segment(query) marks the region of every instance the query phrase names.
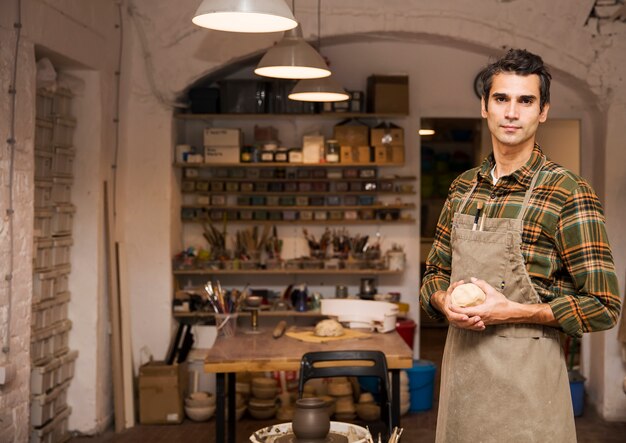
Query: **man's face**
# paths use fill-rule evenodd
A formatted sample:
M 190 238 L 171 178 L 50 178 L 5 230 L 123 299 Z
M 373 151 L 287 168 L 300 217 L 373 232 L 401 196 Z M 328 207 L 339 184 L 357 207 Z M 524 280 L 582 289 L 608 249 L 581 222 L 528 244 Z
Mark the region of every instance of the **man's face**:
M 546 120 L 550 104 L 545 104 L 543 111 L 540 111 L 540 81 L 539 76 L 534 74 L 525 76 L 504 72 L 494 75 L 492 85 L 488 99 L 488 110 L 485 109 L 484 98 L 481 102 L 482 106 L 481 114 L 487 121 L 494 145 L 498 144 L 502 147 L 520 147 L 533 146 L 538 125 Z

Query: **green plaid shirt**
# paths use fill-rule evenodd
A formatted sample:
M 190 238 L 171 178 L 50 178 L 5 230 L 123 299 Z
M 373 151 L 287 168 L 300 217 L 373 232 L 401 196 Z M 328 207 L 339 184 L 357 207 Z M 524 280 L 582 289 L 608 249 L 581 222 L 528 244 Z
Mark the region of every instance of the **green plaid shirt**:
M 522 252 L 531 281 L 542 301 L 549 304 L 564 333 L 579 337 L 585 332 L 605 330 L 614 326 L 619 316 L 621 304 L 613 259 L 605 228 L 605 220 L 601 204 L 592 188 L 580 177 L 548 160 L 542 168 L 524 218 Z M 490 171 L 495 165 L 493 153 L 479 166 L 460 175 L 452 184 L 438 222 L 433 246 L 428 256 L 420 294 L 420 304 L 432 318 L 443 317 L 430 303 L 430 296 L 439 290 L 446 290 L 450 284 L 451 262 L 450 236 L 453 215 L 457 210 L 463 197 L 477 178 L 478 184 L 463 212 L 467 214 L 476 214 L 478 200 L 485 202 L 484 214 L 488 217 L 515 218 L 519 212 L 525 193 L 544 155 L 536 144 L 531 157 L 525 165 L 510 175 L 500 178 L 494 187 Z

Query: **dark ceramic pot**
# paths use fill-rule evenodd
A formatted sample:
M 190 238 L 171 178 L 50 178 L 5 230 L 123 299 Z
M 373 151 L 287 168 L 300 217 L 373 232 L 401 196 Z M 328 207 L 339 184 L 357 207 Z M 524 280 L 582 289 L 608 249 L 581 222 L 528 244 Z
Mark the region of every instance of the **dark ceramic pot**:
M 298 441 L 317 440 L 325 440 L 330 430 L 330 419 L 328 413 L 327 403 L 322 398 L 303 398 L 296 401 L 294 414 L 292 422 L 292 430 Z

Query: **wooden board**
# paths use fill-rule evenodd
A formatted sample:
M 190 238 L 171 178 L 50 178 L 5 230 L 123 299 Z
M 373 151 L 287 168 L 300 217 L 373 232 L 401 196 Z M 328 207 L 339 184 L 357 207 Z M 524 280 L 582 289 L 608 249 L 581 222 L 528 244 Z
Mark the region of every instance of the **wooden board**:
M 344 329 L 344 333 L 342 336 L 330 337 L 322 337 L 315 335 L 314 330 L 304 330 L 296 331 L 298 330 L 287 331 L 285 335 L 300 341 L 312 343 L 326 343 L 336 341 L 355 339 L 366 339 L 370 338 L 372 334 L 370 333 L 359 331 L 352 329 Z

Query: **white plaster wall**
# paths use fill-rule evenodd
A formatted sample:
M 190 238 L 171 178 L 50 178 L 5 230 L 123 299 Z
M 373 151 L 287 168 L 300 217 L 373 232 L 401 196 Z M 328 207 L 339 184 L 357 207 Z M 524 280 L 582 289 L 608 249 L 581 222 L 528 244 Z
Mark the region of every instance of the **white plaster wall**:
M 523 47 L 540 54 L 553 69 L 555 77 L 553 117 L 580 118 L 582 125 L 582 170 L 603 197 L 621 181 L 616 170 L 606 171 L 608 159 L 617 149 L 605 140 L 618 140 L 623 134 L 623 125 L 616 125 L 605 134 L 607 116 L 614 119 L 616 110 L 610 106 L 615 98 L 611 91 L 624 91 L 623 81 L 618 74 L 625 66 L 621 42 L 624 38 L 623 25 L 587 19 L 594 0 L 516 1 L 459 2 L 450 0 L 390 1 L 386 2 L 346 0 L 339 2 L 323 2 L 323 52 L 330 57 L 337 75 L 348 88 L 358 88 L 366 74 L 387 68 L 414 72 L 417 88 L 411 99 L 412 110 L 409 125 L 420 116 L 477 116 L 477 103 L 471 92 L 471 81 L 478 68 L 505 46 Z M 193 0 L 182 0 L 176 3 L 135 0 L 132 4 L 133 22 L 144 39 L 143 55 L 149 54 L 148 62 L 132 73 L 133 93 L 128 96 L 128 111 L 133 113 L 126 135 L 132 143 L 127 147 L 141 151 L 127 158 L 144 162 L 143 172 L 129 168 L 125 176 L 127 190 L 147 185 L 147 193 L 168 201 L 140 204 L 129 194 L 126 236 L 138 239 L 170 232 L 170 241 L 161 244 L 177 244 L 178 224 L 171 219 L 178 197 L 171 194 L 172 177 L 163 161 L 170 161 L 172 137 L 165 110 L 146 99 L 147 84 L 152 83 L 159 96 L 170 101 L 195 80 L 227 64 L 264 50 L 281 36 L 275 34 L 256 36 L 222 33 L 195 28 L 188 23 L 199 2 Z M 150 244 L 144 251 L 137 251 L 128 267 L 132 285 L 150 294 L 143 305 L 156 319 L 169 323 L 170 278 L 165 261 L 173 251 L 162 250 L 163 246 Z M 625 400 L 616 388 L 625 371 L 616 364 L 619 358 L 612 334 L 600 333 L 589 354 L 596 371 L 604 375 L 588 385 L 605 417 L 626 419 Z M 153 323 L 142 324 L 141 314 L 134 313 L 135 351 L 147 342 L 157 355 L 163 355 L 168 344 L 155 338 Z M 302 23 L 305 36 L 314 36 L 317 28 L 316 0 L 299 0 L 296 5 L 296 15 Z M 619 227 L 618 195 L 611 200 L 605 198 L 609 223 Z M 612 238 L 618 267 L 625 260 L 626 250 L 612 228 Z M 399 46 L 381 53 L 374 50 L 371 42 L 379 39 L 396 40 Z M 355 42 L 362 46 L 342 58 L 334 55 L 340 45 Z M 416 275 L 404 280 L 407 290 L 416 294 Z M 443 89 L 436 85 L 448 81 L 453 86 Z M 145 263 L 152 263 L 151 272 L 145 272 Z M 140 38 L 132 44 L 136 55 Z M 428 47 L 441 50 L 433 56 Z M 137 111 L 142 111 L 146 120 L 141 121 Z M 160 173 L 162 181 L 152 177 Z M 146 77 L 146 64 L 151 75 Z M 360 69 L 361 75 L 350 74 Z

